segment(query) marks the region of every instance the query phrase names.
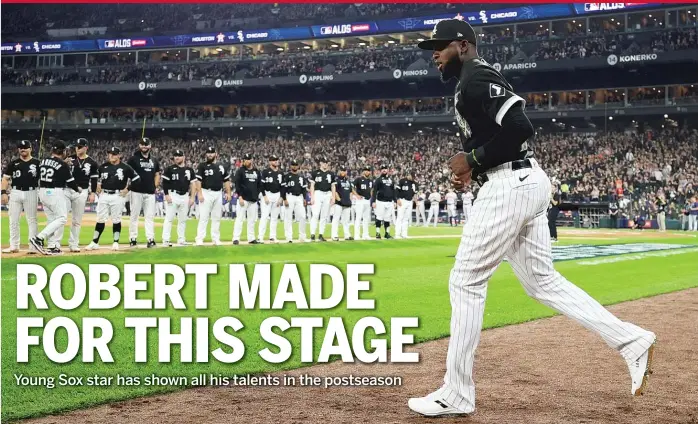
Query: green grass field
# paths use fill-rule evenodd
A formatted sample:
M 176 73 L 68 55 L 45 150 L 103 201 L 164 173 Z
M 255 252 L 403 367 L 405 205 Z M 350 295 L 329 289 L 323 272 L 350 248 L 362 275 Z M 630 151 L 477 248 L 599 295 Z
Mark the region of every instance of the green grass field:
M 87 256 L 34 257 L 2 260 L 2 421 L 65 411 L 97 404 L 178 389 L 174 387 L 76 387 L 47 389 L 40 387 L 17 387 L 14 374 L 33 376 L 57 376 L 62 373 L 75 376 L 106 375 L 148 376 L 152 373 L 173 376 L 207 373 L 227 375 L 265 372 L 296 368 L 302 365 L 297 351 L 301 331 L 291 329 L 284 334 L 294 346 L 293 357 L 284 364 L 275 365 L 264 363 L 257 353 L 268 345 L 259 337 L 258 326 L 266 317 L 319 316 L 342 316 L 348 330 L 363 316 L 377 316 L 389 324 L 390 317 L 419 316 L 420 328 L 408 330 L 420 342 L 448 336 L 450 309 L 448 290 L 448 277 L 459 238 L 425 238 L 388 241 L 240 246 L 141 249 L 124 253 Z M 40 262 L 49 271 L 63 262 L 72 262 L 85 269 L 89 263 L 110 263 L 119 266 L 128 263 L 219 263 L 220 272 L 209 285 L 209 310 L 203 311 L 193 310 L 193 302 L 188 302 L 189 311 L 125 311 L 119 308 L 107 311 L 89 312 L 85 307 L 72 311 L 61 311 L 54 307 L 47 311 L 16 311 L 16 264 Z M 274 282 L 286 262 L 297 263 L 303 276 L 307 278 L 309 263 L 327 263 L 342 267 L 348 263 L 374 263 L 376 267 L 368 297 L 376 299 L 376 311 L 347 311 L 343 304 L 330 311 L 298 311 L 290 307 L 282 311 L 232 311 L 228 310 L 228 263 L 271 263 Z M 133 330 L 122 327 L 125 316 L 182 317 L 209 317 L 211 323 L 220 317 L 233 316 L 241 320 L 246 328 L 236 333 L 246 346 L 245 358 L 236 364 L 206 363 L 179 363 L 179 348 L 172 349 L 172 363 L 157 364 L 157 338 L 154 331 L 149 331 L 148 364 L 133 364 Z M 692 249 L 686 253 L 667 256 L 651 256 L 613 263 L 584 266 L 577 260 L 559 262 L 555 265 L 560 272 L 605 305 L 698 286 L 698 251 Z M 39 349 L 32 347 L 29 364 L 16 364 L 16 320 L 18 316 L 69 317 L 76 320 L 86 316 L 106 317 L 114 324 L 115 335 L 109 346 L 116 362 L 84 364 L 78 359 L 66 364 L 52 364 Z M 487 329 L 555 315 L 553 311 L 527 297 L 507 264 L 503 264 L 491 279 L 484 324 Z M 621 232 L 615 239 L 605 235 L 595 238 L 562 240 L 561 244 L 675 243 L 698 246 L 698 237 L 680 237 L 656 238 L 656 233 L 649 232 L 642 236 Z M 460 228 L 439 227 L 435 228 L 411 228 L 410 235 L 438 235 L 459 234 Z M 223 241 L 232 239 L 232 221 L 224 221 L 222 227 Z M 2 247 L 8 246 L 8 222 L 2 217 Z M 314 341 L 315 357 L 319 350 L 325 331 L 316 331 Z M 93 227 L 86 226 L 81 233 L 81 244 L 88 244 Z M 194 284 L 186 284 L 183 293 L 184 299 L 193 298 Z M 108 226 L 101 243 L 107 247 L 111 242 L 111 230 Z M 66 347 L 67 335 L 60 332 L 59 352 Z M 63 294 L 72 294 L 72 283 L 65 280 Z M 188 232 L 191 240 L 195 231 L 195 221 L 189 221 Z M 220 346 L 211 335 L 209 352 Z M 156 228 L 159 243 L 161 228 Z

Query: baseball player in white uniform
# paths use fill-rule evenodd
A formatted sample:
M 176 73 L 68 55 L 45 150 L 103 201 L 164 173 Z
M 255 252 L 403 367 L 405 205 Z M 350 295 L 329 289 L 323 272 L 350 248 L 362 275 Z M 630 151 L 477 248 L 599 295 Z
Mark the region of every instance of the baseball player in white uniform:
M 415 203 L 416 207 L 415 220 L 415 225 L 420 225 L 420 221 L 425 227 L 427 224 L 425 209 L 425 199 L 426 197 L 424 192 L 420 190 L 417 195 Z
M 68 245 L 71 252 L 80 252 L 79 242 L 82 220 L 87 202 L 93 203 L 95 200 L 95 195 L 99 173 L 98 172 L 99 164 L 87 154 L 87 140 L 84 138 L 78 138 L 75 145 L 76 154 L 72 155 L 66 160 L 71 167 L 71 172 L 78 186 L 82 189 L 80 193 L 68 188 L 65 190 L 65 194 L 67 202 L 67 208 L 70 212 L 72 218 Z
M 6 253 L 14 253 L 19 252 L 20 242 L 20 217 L 23 211 L 28 225 L 28 235 L 30 240 L 35 237 L 38 232 L 37 216 L 38 204 L 39 169 L 40 161 L 32 156 L 32 146 L 28 140 L 22 140 L 18 144 L 19 157 L 10 161 L 3 172 L 2 185 L 2 203 L 8 205 L 9 212 L 10 246 L 1 252 Z M 30 244 L 30 253 L 36 253 L 35 249 Z M 12 190 L 8 191 L 11 185 Z
M 164 171 L 162 176 L 163 186 L 163 192 L 167 207 L 162 233 L 162 242 L 164 247 L 172 247 L 170 241 L 172 225 L 175 217 L 177 218 L 177 242 L 180 246 L 190 244 L 186 242 L 186 224 L 188 217 L 188 209 L 194 202 L 194 197 L 197 191 L 197 182 L 195 170 L 185 165 L 185 156 L 182 150 L 177 149 L 173 154 L 173 164 L 167 167 Z
M 396 239 L 404 238 L 404 239 L 408 238 L 408 224 L 411 218 L 412 204 L 416 196 L 416 191 L 417 187 L 412 172 L 407 172 L 405 177 L 398 182 L 397 191 L 397 214 L 395 234 Z
M 431 39 L 420 43 L 419 48 L 434 50 L 433 56 L 444 81 L 457 77 L 455 97 L 456 120 L 459 126 L 463 150 L 449 161 L 454 188 L 461 190 L 473 177 L 481 187 L 467 223 L 464 227 L 449 282 L 452 313 L 446 372 L 442 387 L 425 397 L 409 399 L 408 405 L 411 410 L 425 416 L 462 415 L 475 412 L 475 389 L 472 370 L 482 325 L 488 281 L 505 256 L 529 296 L 566 315 L 601 337 L 625 359 L 631 376 L 631 394 L 643 394 L 649 376 L 656 337 L 653 333 L 617 318 L 585 292 L 567 280 L 553 268 L 550 237 L 546 214 L 551 186 L 550 180 L 534 158 L 528 142 L 536 133 L 524 111 L 525 102 L 495 69 L 478 57 L 476 46 L 478 37 L 468 22 L 450 19 L 437 23 Z
M 269 167 L 262 171 L 262 184 L 266 193 L 266 199 L 262 199 L 261 206 L 261 215 L 258 233 L 258 240 L 263 242 L 265 237 L 267 226 L 269 223 L 269 241 L 273 243 L 276 242 L 276 236 L 279 217 L 283 202 L 281 198 L 281 188 L 283 175 L 279 168 L 279 158 L 275 155 L 269 156 Z
M 354 240 L 350 232 L 350 222 L 351 200 L 353 192 L 352 182 L 348 179 L 346 166 L 342 165 L 339 169 L 336 179 L 336 192 L 335 203 L 333 207 L 333 215 L 331 229 L 331 236 L 333 241 L 339 241 L 339 225 L 342 224 L 343 230 L 344 240 Z
M 384 235 L 385 239 L 391 239 L 392 237 L 389 232 L 390 223 L 393 221 L 393 212 L 396 206 L 395 202 L 396 198 L 396 190 L 395 183 L 390 175 L 388 175 L 388 166 L 384 164 L 381 167 L 381 174 L 375 179 L 373 187 L 372 205 L 375 210 L 376 220 L 376 240 L 381 238 L 380 232 L 381 224 L 384 228 Z
M 457 196 L 453 189 L 448 189 L 448 190 L 445 196 L 446 200 L 447 209 L 447 213 L 450 226 L 456 226 L 457 207 L 456 202 L 457 204 Z
M 99 250 L 99 241 L 104 230 L 107 220 L 111 219 L 113 228 L 113 239 L 112 250 L 118 250 L 122 226 L 121 219 L 129 184 L 140 179 L 137 173 L 128 165 L 121 161 L 121 150 L 117 147 L 111 147 L 108 151 L 108 161 L 99 167 L 99 173 L 97 189 L 98 198 L 97 209 L 97 220 L 92 242 L 85 249 L 90 250 Z
M 264 203 L 269 201 L 262 183 L 262 174 L 253 164 L 253 156 L 248 153 L 243 156 L 243 166 L 237 170 L 234 179 L 235 191 L 238 195 L 238 207 L 237 218 L 234 225 L 233 244 L 238 245 L 240 241 L 243 223 L 247 222 L 247 236 L 248 244 L 260 244 L 261 242 L 255 238 L 255 223 L 257 222 L 260 197 Z
M 201 246 L 205 237 L 209 219 L 211 222 L 211 239 L 214 245 L 220 245 L 220 223 L 222 215 L 221 205 L 222 201 L 222 192 L 224 191 L 228 201 L 232 200 L 230 177 L 229 173 L 223 164 L 216 161 L 218 156 L 214 147 L 209 145 L 205 153 L 205 162 L 199 164 L 196 172 L 198 191 L 197 196 L 199 204 L 198 208 L 199 218 L 197 230 L 197 235 L 195 241 L 197 245 Z
M 143 211 L 145 226 L 145 230 L 147 241 L 147 247 L 151 248 L 156 246 L 155 239 L 154 222 L 155 210 L 155 193 L 156 189 L 160 184 L 160 175 L 161 171 L 159 161 L 151 155 L 150 151 L 152 146 L 149 138 L 143 137 L 139 143 L 139 150 L 128 160 L 128 165 L 132 167 L 140 177 L 133 185 L 130 189 L 131 193 L 130 198 L 130 224 L 129 228 L 130 244 L 131 248 L 137 246 L 137 240 L 139 229 L 138 221 L 141 211 Z
M 466 223 L 470 214 L 472 208 L 474 197 L 471 190 L 468 190 L 463 193 L 461 197 L 462 197 L 463 207 L 463 219 L 464 223 Z
M 335 202 L 336 190 L 335 174 L 330 171 L 327 159 L 319 157 L 320 169 L 315 171 L 311 175 L 310 187 L 311 203 L 310 201 L 312 214 L 310 221 L 310 227 L 311 241 L 315 241 L 316 231 L 318 234 L 318 241 L 326 241 L 324 237 L 324 233 L 327 222 L 331 219 L 330 211 Z
M 355 201 L 354 240 L 371 240 L 369 233 L 369 224 L 371 220 L 371 200 L 372 190 L 374 182 L 371 178 L 371 167 L 365 166 L 362 170 L 362 175 L 355 179 L 353 185 L 353 193 Z
M 430 201 L 430 207 L 427 219 L 424 226 L 427 227 L 431 221 L 432 217 L 434 218 L 434 227 L 436 227 L 438 222 L 439 214 L 439 204 L 441 200 L 441 194 L 436 190 L 429 194 L 428 200 Z

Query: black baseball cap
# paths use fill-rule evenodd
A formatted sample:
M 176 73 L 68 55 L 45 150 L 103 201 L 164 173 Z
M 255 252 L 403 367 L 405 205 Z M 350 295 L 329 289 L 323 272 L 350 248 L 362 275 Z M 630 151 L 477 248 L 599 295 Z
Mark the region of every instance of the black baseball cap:
M 144 137 L 140 140 L 139 144 L 142 145 L 150 146 L 151 144 L 151 140 L 149 138 L 145 137 Z
M 446 19 L 437 23 L 434 28 L 431 39 L 420 42 L 417 46 L 421 49 L 428 50 L 435 50 L 435 47 L 445 42 L 449 42 L 459 40 L 464 40 L 474 45 L 477 45 L 477 38 L 474 30 L 468 22 L 457 19 Z
M 32 148 L 31 143 L 27 140 L 22 140 L 18 143 L 17 148 L 20 149 L 30 149 Z
M 211 146 L 210 146 L 206 149 L 206 153 L 216 153 L 215 147 Z
M 75 145 L 78 147 L 86 147 L 88 142 L 87 139 L 83 138 L 78 138 Z
M 339 171 L 347 171 L 347 167 L 345 165 L 341 165 L 340 167 L 339 165 Z
M 117 155 L 121 153 L 120 149 L 118 147 L 114 146 L 108 150 L 109 155 L 110 154 L 112 154 Z
M 299 162 L 298 161 L 294 159 L 294 160 L 291 161 L 290 165 L 293 166 L 299 166 Z
M 381 164 L 380 168 L 381 170 L 386 169 L 387 169 L 390 167 L 386 164 Z
M 324 163 L 328 163 L 328 162 L 326 158 L 321 156 L 322 157 L 320 157 L 316 160 L 321 163 L 324 162 Z
M 243 160 L 252 160 L 253 158 L 252 154 L 248 153 L 245 153 L 243 156 Z
M 179 157 L 184 156 L 184 152 L 182 150 L 178 149 L 176 149 L 173 154 L 174 157 Z
M 364 166 L 363 169 L 363 171 L 371 171 L 371 167 L 369 166 Z
M 61 141 L 56 141 L 52 146 L 52 151 L 55 152 L 61 152 L 65 151 L 66 147 L 66 145 Z
M 269 157 L 269 161 L 275 161 L 279 160 L 279 157 L 276 155 L 273 154 Z

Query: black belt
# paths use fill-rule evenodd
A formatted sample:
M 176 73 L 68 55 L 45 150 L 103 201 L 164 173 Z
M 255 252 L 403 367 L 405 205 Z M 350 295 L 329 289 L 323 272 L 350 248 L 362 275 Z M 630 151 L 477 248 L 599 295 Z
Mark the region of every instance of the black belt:
M 189 193 L 186 191 L 170 190 L 171 193 L 175 193 L 179 195 L 185 195 Z
M 12 186 L 13 191 L 14 190 L 23 191 L 33 191 L 37 190 L 37 187 L 22 187 Z
M 116 194 L 120 191 L 118 190 L 102 190 L 103 193 L 108 194 Z
M 217 192 L 221 192 L 223 190 L 221 189 L 213 189 L 203 188 L 203 190 L 205 190 Z
M 514 171 L 528 168 L 532 168 L 532 162 L 528 159 L 521 160 L 511 161 L 511 170 Z M 489 179 L 486 174 L 489 170 L 481 173 L 476 176 L 475 179 L 481 187 L 483 185 L 490 180 Z

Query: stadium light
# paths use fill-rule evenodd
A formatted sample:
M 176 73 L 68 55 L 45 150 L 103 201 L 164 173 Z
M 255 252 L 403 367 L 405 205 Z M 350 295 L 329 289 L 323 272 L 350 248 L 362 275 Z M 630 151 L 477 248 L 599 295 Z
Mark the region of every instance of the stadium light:
M 556 121 L 556 119 L 554 118 L 552 118 L 552 122 L 555 123 Z
M 420 42 L 425 41 L 425 39 L 423 38 L 418 38 L 417 41 Z
M 668 114 L 664 114 L 664 118 L 667 119 L 668 119 Z
M 281 127 L 279 126 L 277 126 L 277 130 L 280 130 Z
M 456 132 L 456 137 L 460 137 L 460 133 L 458 132 Z
M 223 49 L 219 47 L 220 48 L 216 48 L 217 53 L 218 52 L 222 52 L 223 50 Z
M 361 42 L 360 41 L 359 46 L 366 46 L 366 43 L 365 42 Z
M 611 117 L 610 115 L 609 120 L 612 121 L 613 119 L 612 115 Z
M 277 47 L 277 49 L 275 50 L 279 51 L 283 51 L 285 50 L 281 47 Z
M 320 125 L 322 126 L 319 128 L 324 129 L 324 125 Z
M 364 124 L 361 124 L 362 129 L 364 126 Z
M 332 44 L 331 47 L 333 48 L 335 48 L 340 47 L 336 44 Z
M 306 45 L 302 48 L 305 49 L 310 49 L 311 47 L 307 45 Z
M 408 126 L 411 127 L 412 125 L 412 123 L 408 123 Z
M 394 44 L 396 42 L 393 40 L 388 40 L 389 45 L 390 44 Z
M 245 128 L 241 126 L 240 129 L 241 130 L 243 130 Z

